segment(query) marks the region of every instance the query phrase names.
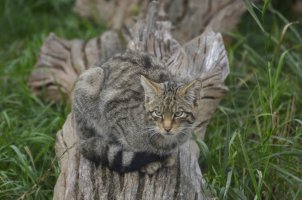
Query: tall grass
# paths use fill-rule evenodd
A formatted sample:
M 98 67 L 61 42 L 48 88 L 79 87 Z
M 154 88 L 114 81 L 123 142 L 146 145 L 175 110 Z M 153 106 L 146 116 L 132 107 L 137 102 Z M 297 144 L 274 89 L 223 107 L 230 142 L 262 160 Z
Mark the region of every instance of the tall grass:
M 254 6 L 249 1 L 245 1 L 248 6 L 250 14 L 244 17 L 241 23 L 240 30 L 229 35 L 235 41 L 228 49 L 231 71 L 228 82 L 230 93 L 220 104 L 219 111 L 212 121 L 208 129 L 205 142 L 208 146 L 209 152 L 208 159 L 200 164 L 207 167 L 205 175 L 213 192 L 221 199 L 298 199 L 302 199 L 302 83 L 302 38 L 301 25 L 292 24 L 287 30 L 283 28 L 290 23 L 281 13 L 273 8 L 271 4 L 266 1 L 261 5 Z
M 35 63 L 41 46 L 44 40 L 50 32 L 54 32 L 60 36 L 67 38 L 72 38 L 77 37 L 86 39 L 98 35 L 104 30 L 104 26 L 94 24 L 78 17 L 71 11 L 72 5 L 72 1 L 68 0 L 60 1 L 50 0 L 5 0 L 0 2 L 0 29 L 1 33 L 0 42 L 0 199 L 16 199 L 21 197 L 21 199 L 51 199 L 58 171 L 57 163 L 55 159 L 54 144 L 56 132 L 61 128 L 71 107 L 66 102 L 59 105 L 52 105 L 31 94 L 27 86 L 27 79 Z
M 209 184 L 209 189 L 221 199 L 302 199 L 302 69 L 302 39 L 301 24 L 293 24 L 282 34 L 283 28 L 290 22 L 280 12 L 273 7 L 271 1 L 266 0 L 260 5 L 256 6 L 245 0 L 250 12 L 243 18 L 238 31 L 228 34 L 233 41 L 227 48 L 231 70 L 227 83 L 230 89 L 229 95 L 222 101 L 216 114 L 212 120 L 208 128 L 205 142 L 200 141 L 203 156 L 200 163 L 205 177 Z M 58 169 L 54 154 L 55 133 L 60 129 L 70 109 L 70 105 L 66 102 L 59 105 L 51 105 L 32 95 L 26 85 L 27 79 L 35 63 L 41 45 L 49 32 L 54 32 L 60 36 L 67 38 L 72 38 L 76 37 L 86 39 L 98 35 L 104 30 L 104 26 L 82 19 L 72 13 L 72 0 L 2 0 L 0 4 L 0 115 L 0 199 L 51 199 L 54 185 L 58 173 Z M 283 1 L 279 1 L 277 7 L 281 5 Z

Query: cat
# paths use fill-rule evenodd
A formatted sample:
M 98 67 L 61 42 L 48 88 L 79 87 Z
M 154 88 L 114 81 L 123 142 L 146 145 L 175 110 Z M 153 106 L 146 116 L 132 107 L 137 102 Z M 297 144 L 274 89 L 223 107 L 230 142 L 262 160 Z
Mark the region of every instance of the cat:
M 181 83 L 175 82 L 171 74 L 159 60 L 154 56 L 143 53 L 129 51 L 123 54 L 113 57 L 101 66 L 91 68 L 83 73 L 79 78 L 75 86 L 72 107 L 76 130 L 79 137 L 79 142 L 80 152 L 87 158 L 96 162 L 107 166 L 111 169 L 121 173 L 135 171 L 139 170 L 148 174 L 152 174 L 162 167 L 172 166 L 176 160 L 173 154 L 181 144 L 185 143 L 190 138 L 195 126 L 195 119 L 193 112 L 197 105 L 201 86 L 201 81 L 195 80 L 185 83 Z

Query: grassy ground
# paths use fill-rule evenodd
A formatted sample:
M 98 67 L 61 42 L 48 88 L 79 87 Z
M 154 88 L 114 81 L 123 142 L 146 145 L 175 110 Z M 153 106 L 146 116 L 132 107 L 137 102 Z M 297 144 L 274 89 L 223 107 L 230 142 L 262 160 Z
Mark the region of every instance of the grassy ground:
M 0 131 L 0 199 L 16 199 L 26 194 L 25 199 L 51 199 L 53 189 L 58 172 L 57 163 L 53 162 L 54 158 L 54 148 L 55 134 L 60 128 L 64 122 L 65 118 L 71 108 L 67 103 L 60 105 L 49 105 L 31 94 L 26 84 L 29 75 L 35 63 L 40 48 L 44 40 L 51 31 L 63 37 L 70 38 L 89 38 L 100 34 L 104 28 L 101 26 L 97 26 L 76 16 L 71 10 L 72 6 L 72 1 L 27 0 L 5 0 L 0 2 L 0 29 L 1 33 L 0 40 Z
M 221 102 L 219 109 L 209 126 L 205 142 L 200 142 L 202 156 L 201 165 L 210 189 L 213 193 L 221 199 L 302 199 L 302 52 L 302 36 L 301 25 L 293 25 L 282 35 L 283 28 L 289 21 L 268 3 L 267 6 L 260 5 L 256 8 L 250 9 L 250 13 L 244 17 L 238 30 L 228 35 L 234 41 L 227 47 L 231 71 L 227 81 L 230 91 L 229 95 Z M 60 105 L 49 105 L 31 94 L 26 85 L 27 78 L 33 67 L 42 42 L 51 31 L 65 38 L 88 38 L 98 35 L 104 30 L 103 26 L 97 25 L 77 17 L 71 12 L 72 0 L 26 0 L 1 0 L 0 5 L 0 116 L 0 199 L 16 199 L 21 196 L 27 199 L 51 199 L 54 185 L 58 171 L 57 164 L 54 158 L 54 147 L 55 133 L 62 125 L 70 109 L 67 102 Z M 282 7 L 282 1 L 278 1 L 278 7 Z

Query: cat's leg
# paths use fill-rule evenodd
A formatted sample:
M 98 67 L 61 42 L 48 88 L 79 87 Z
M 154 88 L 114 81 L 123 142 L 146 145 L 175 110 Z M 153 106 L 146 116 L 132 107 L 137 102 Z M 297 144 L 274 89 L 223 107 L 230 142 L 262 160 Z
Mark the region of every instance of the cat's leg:
M 150 175 L 151 175 L 158 171 L 162 166 L 162 162 L 160 161 L 155 161 L 157 162 L 152 162 L 148 164 L 140 169 L 141 172 L 146 173 Z
M 146 173 L 150 175 L 151 175 L 158 171 L 160 168 L 165 167 L 172 167 L 175 163 L 176 160 L 174 155 L 170 155 L 164 159 L 160 161 L 158 161 L 152 162 L 146 165 L 140 169 L 141 172 Z
M 79 148 L 80 146 L 80 151 L 84 157 L 98 164 L 103 164 L 107 165 L 108 161 L 107 156 L 107 141 L 103 139 L 105 138 L 98 136 L 94 136 L 96 137 L 92 137 L 85 139 L 80 139 Z
M 167 157 L 163 162 L 163 167 L 171 167 L 175 164 L 176 160 L 175 155 L 171 155 Z
M 122 146 L 117 142 L 115 140 L 111 140 L 107 138 L 106 139 L 106 135 L 101 135 L 99 132 L 99 135 L 88 138 L 82 139 L 80 139 L 80 151 L 84 157 L 98 164 L 101 164 L 106 166 L 115 171 L 120 172 L 125 172 L 126 168 L 131 164 L 134 153 L 135 152 L 129 152 L 124 150 Z M 134 171 L 135 169 L 131 169 L 128 170 Z

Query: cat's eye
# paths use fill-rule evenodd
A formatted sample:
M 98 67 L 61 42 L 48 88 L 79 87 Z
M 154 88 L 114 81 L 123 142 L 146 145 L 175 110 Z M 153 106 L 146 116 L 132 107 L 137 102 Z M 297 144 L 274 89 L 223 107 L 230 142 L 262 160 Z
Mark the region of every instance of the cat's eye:
M 184 118 L 188 115 L 184 112 L 182 111 L 178 111 L 174 113 L 174 117 L 177 118 Z
M 156 110 L 155 109 L 152 113 L 153 118 L 154 117 L 158 117 L 161 118 L 162 117 L 162 113 L 160 111 Z

